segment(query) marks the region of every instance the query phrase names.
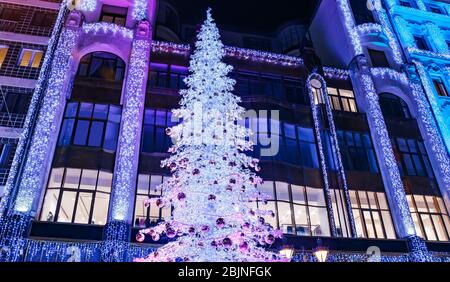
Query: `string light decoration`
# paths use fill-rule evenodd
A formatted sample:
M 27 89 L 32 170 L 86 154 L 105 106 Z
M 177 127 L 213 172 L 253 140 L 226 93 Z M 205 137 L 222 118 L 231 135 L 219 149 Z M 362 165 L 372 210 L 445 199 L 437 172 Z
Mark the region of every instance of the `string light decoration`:
M 149 0 L 134 0 L 133 15 L 133 19 L 138 21 L 147 19 L 148 14 L 147 16 L 148 4 Z
M 415 47 L 408 47 L 407 49 L 408 53 L 417 55 L 422 56 L 435 58 L 439 59 L 450 60 L 450 54 L 446 53 L 437 53 L 432 51 L 419 49 Z
M 81 1 L 80 6 L 80 10 L 83 11 L 87 12 L 91 12 L 95 11 L 95 10 L 97 6 L 97 0 L 79 0 Z
M 16 179 L 19 166 L 25 155 L 25 148 L 27 140 L 29 139 L 32 132 L 32 127 L 33 121 L 37 113 L 45 85 L 49 75 L 52 62 L 53 55 L 57 46 L 59 37 L 59 33 L 64 23 L 64 19 L 67 11 L 64 4 L 65 4 L 67 0 L 63 0 L 61 7 L 59 11 L 55 22 L 55 26 L 52 32 L 42 64 L 33 94 L 30 103 L 24 124 L 22 133 L 17 145 L 16 152 L 13 159 L 4 191 L 4 195 L 0 200 L 0 221 L 2 218 L 5 210 L 8 204 L 14 185 Z
M 97 34 L 101 32 L 104 34 L 112 33 L 113 36 L 116 36 L 118 34 L 127 39 L 132 39 L 133 37 L 133 30 L 127 28 L 113 23 L 101 22 L 98 22 L 94 23 L 84 23 L 82 27 L 82 30 L 86 33 L 92 33 Z
M 350 74 L 349 70 L 343 69 L 334 68 L 330 67 L 323 67 L 323 69 L 325 77 L 326 77 L 330 79 L 345 80 L 349 80 L 350 78 Z
M 225 46 L 225 56 L 240 59 L 247 60 L 259 63 L 263 63 L 286 66 L 289 67 L 299 67 L 303 65 L 303 61 L 301 58 L 280 54 L 248 49 L 235 47 Z M 189 45 L 172 43 L 169 42 L 153 41 L 152 46 L 152 52 L 161 53 L 165 53 L 176 54 L 180 55 L 189 56 L 191 49 Z
M 432 107 L 437 107 L 439 106 L 434 93 L 433 93 L 430 82 L 427 77 L 425 69 L 421 63 L 415 61 L 413 62 L 417 68 L 423 87 L 424 85 L 425 92 L 423 91 L 422 86 L 418 83 L 412 83 L 411 88 L 414 99 L 417 105 L 418 112 L 420 116 L 420 119 L 425 127 L 427 136 L 427 140 L 430 144 L 436 158 L 438 162 L 442 181 L 444 187 L 442 187 L 444 191 L 450 191 L 450 159 L 443 140 L 439 131 L 438 126 L 439 122 L 445 126 L 444 119 L 440 113 L 433 115 Z M 445 130 L 443 136 L 449 136 Z
M 351 9 L 348 0 L 337 0 L 338 7 L 339 7 L 343 17 L 344 24 L 347 30 L 353 49 L 355 55 L 363 54 L 363 49 L 361 43 L 361 42 L 357 29 L 356 30 L 352 11 Z
M 334 156 L 338 170 L 338 179 L 340 187 L 343 189 L 347 215 L 350 228 L 350 232 L 355 238 L 357 234 L 354 217 L 353 218 L 353 213 L 347 181 L 346 176 L 339 145 L 334 120 L 333 111 L 329 97 L 325 80 L 321 76 L 317 74 L 311 74 L 309 82 L 312 79 L 316 79 L 320 82 L 322 86 L 321 91 L 322 97 L 322 101 L 324 101 L 326 109 L 328 125 L 331 136 L 331 143 Z M 310 83 L 310 87 L 313 87 Z
M 386 79 L 388 78 L 399 82 L 406 85 L 410 82 L 409 81 L 405 73 L 399 72 L 396 71 L 390 68 L 371 68 L 370 70 L 371 72 L 373 77 L 376 78 Z
M 387 175 L 392 186 L 392 192 L 394 205 L 399 214 L 406 232 L 409 235 L 415 235 L 415 230 L 414 223 L 411 216 L 405 193 L 397 164 L 394 155 L 391 142 L 389 136 L 381 109 L 379 103 L 379 98 L 375 90 L 372 78 L 369 74 L 362 74 L 360 76 L 368 106 L 367 112 L 368 118 L 373 119 L 373 123 L 376 127 L 372 129 L 378 135 L 377 139 L 381 141 L 381 153 L 378 159 L 382 159 L 387 169 Z
M 381 24 L 383 28 L 384 33 L 387 37 L 389 41 L 389 46 L 391 47 L 393 54 L 394 61 L 398 64 L 402 64 L 403 63 L 403 59 L 401 49 L 397 40 L 391 24 L 389 20 L 386 12 L 383 8 L 379 7 L 376 11 L 377 11 L 378 17 Z
M 101 248 L 101 255 L 102 261 L 107 262 L 120 262 L 125 260 L 126 252 L 129 239 L 130 228 L 128 224 L 124 221 L 119 221 L 115 220 L 108 223 L 105 227 L 105 241 L 102 242 L 103 244 Z
M 64 108 L 66 96 L 66 92 L 70 61 L 71 61 L 73 50 L 78 41 L 79 32 L 69 29 L 64 29 L 62 33 L 58 48 L 52 61 L 52 66 L 51 73 L 48 80 L 48 85 L 39 114 L 37 123 L 32 137 L 31 146 L 24 166 L 24 170 L 20 180 L 19 187 L 14 207 L 14 210 L 20 212 L 30 212 L 34 201 L 39 198 L 38 194 L 41 188 L 41 179 L 42 169 L 45 168 L 48 161 L 48 154 L 52 138 L 58 130 L 56 121 L 59 114 Z
M 135 187 L 134 184 L 137 177 L 137 169 L 139 153 L 139 146 L 136 146 L 139 142 L 141 128 L 139 125 L 143 115 L 146 87 L 146 76 L 148 64 L 150 48 L 150 44 L 148 40 L 142 39 L 134 40 L 129 64 L 128 77 L 126 85 L 126 93 L 123 113 L 122 118 L 122 130 L 119 140 L 118 155 L 116 163 L 113 186 L 112 209 L 112 216 L 113 220 L 123 221 L 127 219 L 130 212 L 130 204 L 132 200 Z
M 266 250 L 263 246 L 272 245 L 282 234 L 280 230 L 275 230 L 265 222 L 264 216 L 274 216 L 274 212 L 250 208 L 250 201 L 264 202 L 269 198 L 258 191 L 257 186 L 263 182 L 252 170 L 259 171 L 258 160 L 250 157 L 242 152 L 252 150 L 251 131 L 238 123 L 244 113 L 244 108 L 238 105 L 240 98 L 231 93 L 236 82 L 227 76 L 233 69 L 222 61 L 226 51 L 220 39 L 219 31 L 208 8 L 206 19 L 197 37 L 196 49 L 190 60 L 190 74 L 185 81 L 189 89 L 179 91 L 182 97 L 179 109 L 173 111 L 173 115 L 183 120 L 180 124 L 167 130 L 167 134 L 174 140 L 174 144 L 169 150 L 173 155 L 161 163 L 161 167 L 168 167 L 173 175 L 160 186 L 164 196 L 160 198 L 147 200 L 147 204 L 160 208 L 173 205 L 173 218 L 154 227 L 141 230 L 136 239 L 141 242 L 143 236 L 150 235 L 153 241 L 159 241 L 162 235 L 173 240 L 146 257 L 135 261 L 144 262 L 231 262 L 284 261 L 281 256 Z
M 308 92 L 311 106 L 311 110 L 314 124 L 314 130 L 316 138 L 317 147 L 318 147 L 322 173 L 324 188 L 326 203 L 328 212 L 328 216 L 330 223 L 331 233 L 332 237 L 337 236 L 337 233 L 333 208 L 328 175 L 326 160 L 325 155 L 323 150 L 323 146 L 321 132 L 322 131 L 321 126 L 319 114 L 319 105 L 316 101 L 314 94 L 314 89 L 312 85 L 311 86 L 311 81 L 319 76 L 316 74 L 312 74 L 307 78 Z M 324 100 L 323 95 L 324 94 L 320 93 L 320 94 Z

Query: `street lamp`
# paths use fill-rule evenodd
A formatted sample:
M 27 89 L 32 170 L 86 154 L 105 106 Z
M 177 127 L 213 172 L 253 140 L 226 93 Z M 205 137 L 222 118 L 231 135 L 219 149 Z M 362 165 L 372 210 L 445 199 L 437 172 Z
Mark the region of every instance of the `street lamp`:
M 281 250 L 280 249 L 279 254 L 287 258 L 289 262 L 290 261 L 291 261 L 294 254 L 294 249 L 290 246 L 286 246 L 288 245 L 284 246 L 283 246 Z
M 326 262 L 329 251 L 327 247 L 322 246 L 320 237 L 317 241 L 317 247 L 314 251 L 314 254 L 315 256 L 319 262 Z

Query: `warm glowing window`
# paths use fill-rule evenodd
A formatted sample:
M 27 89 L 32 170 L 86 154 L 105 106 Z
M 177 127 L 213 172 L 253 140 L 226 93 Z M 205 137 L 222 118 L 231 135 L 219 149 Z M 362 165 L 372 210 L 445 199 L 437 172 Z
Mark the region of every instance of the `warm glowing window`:
M 448 97 L 449 95 L 445 86 L 441 79 L 433 79 L 433 84 L 438 95 L 444 97 Z
M 8 47 L 6 46 L 0 46 L 0 67 L 2 66 L 4 62 L 8 51 Z
M 20 66 L 24 67 L 28 67 L 37 68 L 40 66 L 42 59 L 43 55 L 43 51 L 39 50 L 37 50 L 23 49 L 20 57 L 19 64 Z
M 339 89 L 335 88 L 330 88 L 330 87 L 327 89 L 332 109 L 335 110 L 339 111 L 354 112 L 358 112 L 355 99 L 354 94 L 352 90 Z
M 385 194 L 381 192 L 361 191 L 350 191 L 351 204 L 357 232 L 357 236 L 362 238 L 395 239 L 396 237 L 388 205 Z
M 450 219 L 443 200 L 442 197 L 418 195 L 407 195 L 408 202 L 413 220 L 415 224 L 417 234 L 421 237 L 431 241 L 448 241 L 450 234 Z
M 107 219 L 112 181 L 112 173 L 101 171 L 88 169 L 68 168 L 53 168 L 49 180 L 43 206 L 40 217 L 42 221 L 71 223 L 104 225 Z

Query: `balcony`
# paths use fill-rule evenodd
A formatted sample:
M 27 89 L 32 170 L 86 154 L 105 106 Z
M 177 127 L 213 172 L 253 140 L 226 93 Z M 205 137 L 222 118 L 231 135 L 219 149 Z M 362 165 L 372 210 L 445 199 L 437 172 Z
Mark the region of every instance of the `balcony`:
M 0 114 L 0 126 L 10 127 L 17 128 L 22 128 L 24 124 L 26 116 L 25 114 L 6 113 L 2 112 Z
M 8 20 L 0 19 L 0 31 L 9 32 L 14 32 L 16 28 L 18 23 L 16 21 L 12 21 Z

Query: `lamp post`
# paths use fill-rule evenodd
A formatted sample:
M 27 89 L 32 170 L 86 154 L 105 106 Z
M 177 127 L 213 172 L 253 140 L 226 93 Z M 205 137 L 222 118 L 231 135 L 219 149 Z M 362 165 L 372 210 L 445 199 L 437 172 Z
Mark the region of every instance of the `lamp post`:
M 292 260 L 294 253 L 294 248 L 292 246 L 284 245 L 280 251 L 279 250 L 279 254 L 285 257 L 286 257 L 289 262 Z
M 314 254 L 318 261 L 321 262 L 326 262 L 329 251 L 327 247 L 322 246 L 322 242 L 320 238 L 317 241 L 317 246 L 315 250 L 314 248 Z

